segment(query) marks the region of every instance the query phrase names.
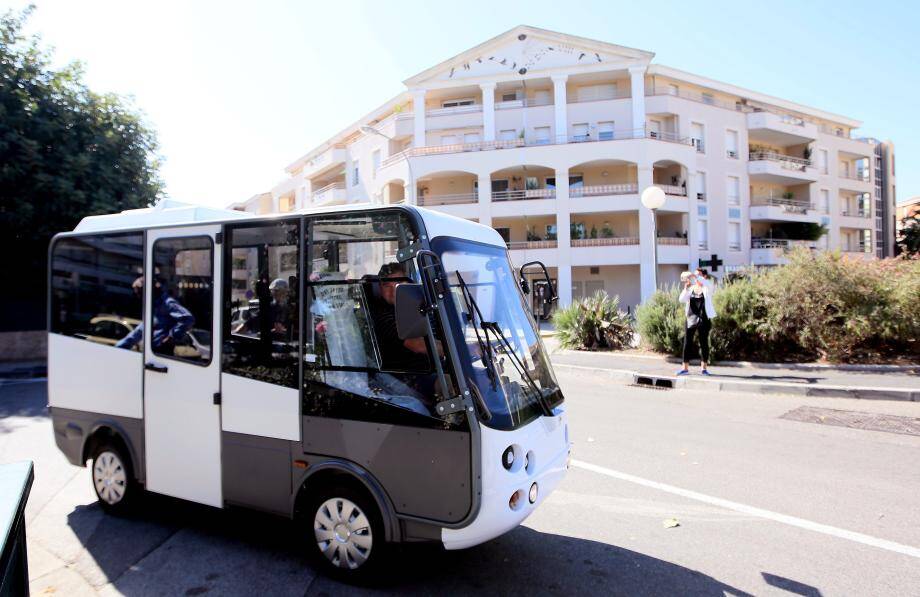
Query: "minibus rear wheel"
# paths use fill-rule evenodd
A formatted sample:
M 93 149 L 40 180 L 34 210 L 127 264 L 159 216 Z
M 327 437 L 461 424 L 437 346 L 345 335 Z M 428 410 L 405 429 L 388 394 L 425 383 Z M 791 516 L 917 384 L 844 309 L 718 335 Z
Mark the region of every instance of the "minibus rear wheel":
M 138 490 L 135 484 L 130 458 L 122 447 L 111 441 L 104 441 L 94 449 L 91 467 L 93 486 L 102 509 L 110 514 L 120 515 L 128 512 Z
M 310 557 L 327 575 L 344 581 L 362 583 L 375 578 L 387 546 L 384 535 L 381 515 L 375 502 L 367 493 L 345 485 L 327 485 L 308 497 L 300 517 L 301 527 Z

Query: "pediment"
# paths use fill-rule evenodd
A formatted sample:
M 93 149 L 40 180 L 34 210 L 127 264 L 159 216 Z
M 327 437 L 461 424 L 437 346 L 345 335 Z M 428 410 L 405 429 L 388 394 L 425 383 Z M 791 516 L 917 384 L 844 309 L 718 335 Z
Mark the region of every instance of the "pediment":
M 421 86 L 427 83 L 441 83 L 469 79 L 480 79 L 506 75 L 523 76 L 541 71 L 550 71 L 580 66 L 594 66 L 602 64 L 648 63 L 653 54 L 639 50 L 522 26 L 514 29 L 417 75 L 404 82 L 409 86 Z

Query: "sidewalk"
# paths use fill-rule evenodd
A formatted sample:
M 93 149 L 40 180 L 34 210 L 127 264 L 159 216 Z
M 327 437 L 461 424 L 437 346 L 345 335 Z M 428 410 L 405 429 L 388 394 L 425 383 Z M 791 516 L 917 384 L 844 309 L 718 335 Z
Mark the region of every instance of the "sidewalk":
M 544 338 L 554 367 L 592 371 L 629 383 L 635 383 L 637 377 L 651 378 L 653 386 L 655 379 L 670 380 L 674 388 L 700 389 L 714 391 L 738 391 L 765 394 L 779 394 L 915 401 L 920 402 L 920 367 L 838 367 L 816 364 L 731 363 L 709 366 L 710 377 L 700 376 L 698 366 L 691 366 L 691 375 L 677 377 L 676 373 L 680 367 L 680 360 L 663 356 L 640 354 L 574 351 L 559 349 L 555 338 Z

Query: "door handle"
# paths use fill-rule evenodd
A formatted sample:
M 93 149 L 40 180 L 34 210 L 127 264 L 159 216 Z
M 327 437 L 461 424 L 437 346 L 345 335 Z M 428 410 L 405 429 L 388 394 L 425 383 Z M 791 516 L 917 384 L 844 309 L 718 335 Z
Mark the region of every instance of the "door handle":
M 145 364 L 145 369 L 151 371 L 159 373 L 164 373 L 164 374 L 168 372 L 168 367 L 164 365 L 159 365 L 155 363 L 149 362 Z

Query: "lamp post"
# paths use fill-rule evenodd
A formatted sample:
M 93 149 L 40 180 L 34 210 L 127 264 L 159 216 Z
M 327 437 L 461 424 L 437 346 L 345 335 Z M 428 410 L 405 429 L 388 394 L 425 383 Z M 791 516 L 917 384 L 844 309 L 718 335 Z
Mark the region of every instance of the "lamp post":
M 364 135 L 374 135 L 379 136 L 390 141 L 394 141 L 394 139 L 384 134 L 372 126 L 368 125 L 363 125 L 358 128 Z M 411 191 L 413 199 L 415 199 L 416 192 L 414 178 L 411 165 L 411 159 L 409 155 L 406 155 L 406 159 L 409 176 L 409 187 Z
M 650 186 L 642 191 L 640 198 L 642 205 L 651 211 L 653 222 L 653 292 L 657 290 L 658 268 L 657 218 L 657 211 L 665 204 L 666 196 L 664 192 L 660 187 L 654 186 Z

